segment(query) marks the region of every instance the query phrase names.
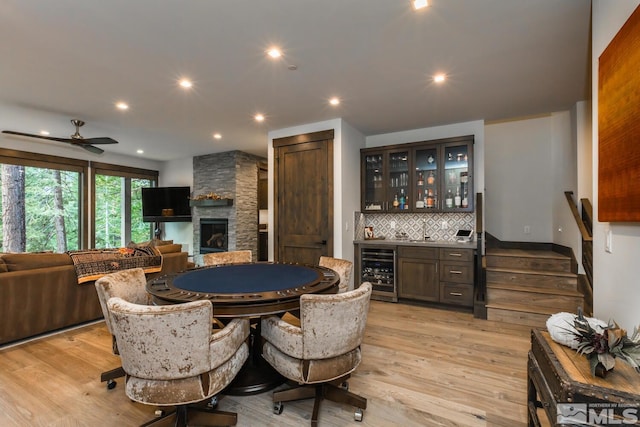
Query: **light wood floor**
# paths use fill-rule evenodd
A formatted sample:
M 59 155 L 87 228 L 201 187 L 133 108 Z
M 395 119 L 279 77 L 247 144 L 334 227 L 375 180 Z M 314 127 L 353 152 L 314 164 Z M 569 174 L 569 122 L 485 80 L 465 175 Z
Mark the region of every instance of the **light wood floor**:
M 353 420 L 353 408 L 325 401 L 321 409 L 319 426 L 491 426 L 516 427 L 526 425 L 526 361 L 530 335 L 528 327 L 474 319 L 471 314 L 400 304 L 372 301 L 363 348 L 363 362 L 349 381 L 350 390 L 369 399 L 362 424 Z M 131 402 L 124 394 L 122 382 L 112 391 L 99 381 L 100 372 L 119 366 L 119 359 L 111 353 L 110 337 L 102 321 L 94 324 L 0 350 L 0 426 L 135 426 L 152 418 L 155 408 Z M 282 415 L 272 414 L 271 393 L 245 397 L 222 396 L 218 409 L 238 412 L 238 426 L 308 426 L 312 401 L 286 403 Z

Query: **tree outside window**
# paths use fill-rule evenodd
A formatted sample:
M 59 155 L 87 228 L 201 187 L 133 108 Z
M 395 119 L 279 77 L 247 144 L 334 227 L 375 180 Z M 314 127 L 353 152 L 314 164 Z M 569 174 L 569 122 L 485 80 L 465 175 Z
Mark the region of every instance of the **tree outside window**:
M 142 222 L 141 188 L 156 186 L 158 178 L 158 171 L 148 170 L 25 152 L 0 148 L 0 252 L 38 252 L 43 251 L 60 252 L 91 248 L 108 248 L 126 246 L 130 241 L 141 242 L 150 240 L 153 235 L 153 224 Z M 86 232 L 89 218 L 93 218 L 90 237 Z
M 125 246 L 131 242 L 139 243 L 152 239 L 152 224 L 142 222 L 142 209 L 141 188 L 155 186 L 157 181 L 157 172 L 113 165 L 99 164 L 93 164 L 92 173 L 94 185 L 93 221 L 94 227 L 94 247 L 112 248 Z
M 45 157 L 50 162 L 42 161 L 44 156 L 16 151 L 11 152 L 0 150 L 0 186 L 2 195 L 0 205 L 1 211 L 0 252 L 38 252 L 42 251 L 61 252 L 80 249 L 82 238 L 82 221 L 81 202 L 83 195 L 83 177 L 86 173 L 86 162 L 65 159 L 52 156 Z M 5 156 L 6 152 L 12 155 Z

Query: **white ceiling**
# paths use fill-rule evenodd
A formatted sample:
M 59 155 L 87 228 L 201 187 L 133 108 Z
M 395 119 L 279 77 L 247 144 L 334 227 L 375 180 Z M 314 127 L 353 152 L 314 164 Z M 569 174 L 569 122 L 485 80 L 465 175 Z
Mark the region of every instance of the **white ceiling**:
M 84 119 L 87 123 L 81 132 L 86 137 L 111 136 L 121 144 L 101 146 L 111 153 L 131 155 L 140 147 L 148 159 L 167 160 L 237 149 L 266 156 L 267 131 L 341 117 L 364 134 L 371 135 L 480 119 L 498 120 L 569 109 L 578 101 L 590 98 L 590 0 L 431 0 L 432 6 L 416 13 L 405 0 L 3 0 L 0 15 L 0 103 L 50 113 L 56 118 L 44 123 L 8 123 L 0 116 L 0 128 L 32 133 L 48 128 L 54 136 L 67 137 L 74 129 L 64 117 Z M 281 46 L 285 56 L 277 61 L 269 60 L 264 51 L 273 44 Z M 183 76 L 193 79 L 194 87 L 185 93 L 175 82 Z M 439 87 L 429 80 L 435 72 L 446 72 L 449 80 Z M 127 112 L 116 111 L 113 104 L 122 99 L 131 105 Z M 326 103 L 331 96 L 339 96 L 343 101 L 337 109 Z M 257 111 L 268 117 L 261 125 L 252 120 Z M 212 140 L 214 131 L 224 135 L 221 141 Z

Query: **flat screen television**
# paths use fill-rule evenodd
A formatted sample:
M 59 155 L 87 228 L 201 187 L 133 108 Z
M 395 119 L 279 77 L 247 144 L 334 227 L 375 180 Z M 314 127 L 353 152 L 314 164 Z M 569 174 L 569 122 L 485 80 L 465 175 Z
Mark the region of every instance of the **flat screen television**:
M 191 222 L 190 195 L 190 187 L 148 187 L 142 189 L 142 213 L 144 222 Z

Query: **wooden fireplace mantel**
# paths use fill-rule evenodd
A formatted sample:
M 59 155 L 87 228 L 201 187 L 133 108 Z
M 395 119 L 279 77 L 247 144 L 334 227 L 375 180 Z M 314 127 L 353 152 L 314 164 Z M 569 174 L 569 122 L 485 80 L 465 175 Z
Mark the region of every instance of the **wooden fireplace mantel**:
M 233 205 L 233 199 L 203 199 L 201 200 L 190 200 L 190 207 L 225 207 Z

